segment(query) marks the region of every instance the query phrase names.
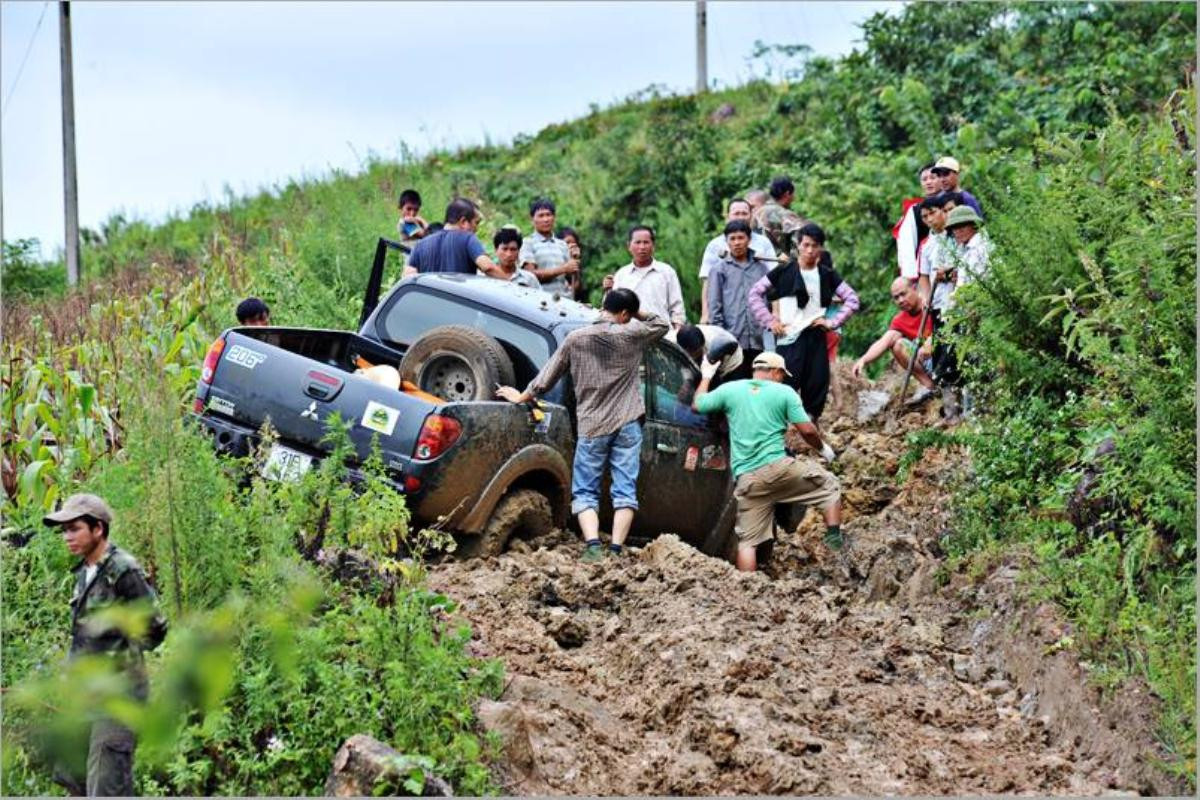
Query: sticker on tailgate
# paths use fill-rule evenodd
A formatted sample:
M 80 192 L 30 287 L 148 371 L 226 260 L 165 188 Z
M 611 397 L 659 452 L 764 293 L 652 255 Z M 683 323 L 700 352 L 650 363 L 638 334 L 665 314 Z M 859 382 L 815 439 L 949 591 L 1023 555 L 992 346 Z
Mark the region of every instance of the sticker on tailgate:
M 400 414 L 398 409 L 392 408 L 373 401 L 369 401 L 360 422 L 363 427 L 388 435 L 392 435 Z
M 229 351 L 225 358 L 225 360 L 239 365 L 252 370 L 268 358 L 265 354 L 250 349 L 241 345 L 235 345 Z
M 234 415 L 236 407 L 232 401 L 222 397 L 210 396 L 207 406 L 210 410 L 230 416 Z

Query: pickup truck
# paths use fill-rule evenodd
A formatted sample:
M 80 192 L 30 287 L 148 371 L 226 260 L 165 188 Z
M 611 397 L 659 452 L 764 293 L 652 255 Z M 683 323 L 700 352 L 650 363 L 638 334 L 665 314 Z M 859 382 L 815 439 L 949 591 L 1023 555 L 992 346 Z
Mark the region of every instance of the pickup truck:
M 220 451 L 242 456 L 252 451 L 265 421 L 278 433 L 263 468 L 280 479 L 303 472 L 324 455 L 324 421 L 335 412 L 352 423 L 351 438 L 361 460 L 376 436 L 394 486 L 405 494 L 415 524 L 439 524 L 459 537 L 461 554 L 500 554 L 514 536 L 535 536 L 568 525 L 572 461 L 576 435 L 570 375 L 553 387 L 537 410 L 493 399 L 496 383 L 525 387 L 570 331 L 596 320 L 597 310 L 562 297 L 484 277 L 427 273 L 400 281 L 378 302 L 387 251 L 397 244 L 380 239 L 358 331 L 236 326 L 223 332 L 206 355 L 193 412 Z M 718 420 L 695 413 L 689 405 L 700 376 L 694 364 L 676 344 L 665 340 L 648 349 L 641 369 L 646 411 L 638 490 L 641 506 L 630 539 L 637 544 L 669 531 L 710 554 L 728 556 L 733 546 L 734 506 L 727 437 Z M 397 369 L 403 382 L 399 389 L 370 380 L 358 368 L 381 365 Z M 600 509 L 602 521 L 611 522 L 611 508 Z

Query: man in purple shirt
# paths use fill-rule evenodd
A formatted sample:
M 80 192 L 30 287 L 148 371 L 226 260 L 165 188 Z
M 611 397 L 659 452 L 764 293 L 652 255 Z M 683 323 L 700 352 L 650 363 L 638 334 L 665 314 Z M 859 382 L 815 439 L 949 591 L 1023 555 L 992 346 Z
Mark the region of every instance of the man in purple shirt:
M 959 162 L 954 158 L 946 156 L 939 159 L 935 164 L 932 171 L 934 175 L 938 177 L 941 182 L 941 188 L 943 192 L 956 192 L 962 195 L 963 202 L 974 210 L 983 219 L 983 211 L 977 199 L 969 192 L 960 188 L 959 177 L 961 170 Z

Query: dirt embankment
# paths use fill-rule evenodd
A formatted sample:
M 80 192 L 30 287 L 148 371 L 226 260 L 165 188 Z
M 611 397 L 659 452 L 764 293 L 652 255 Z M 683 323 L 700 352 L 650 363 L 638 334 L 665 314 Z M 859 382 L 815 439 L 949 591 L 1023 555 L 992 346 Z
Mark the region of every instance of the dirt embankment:
M 504 659 L 511 679 L 502 697 L 478 709 L 483 726 L 500 734 L 506 751 L 498 775 L 511 794 L 900 794 L 1172 792 L 1148 763 L 1149 719 L 1145 703 L 1129 703 L 1121 737 L 1108 725 L 1121 709 L 1101 711 L 1068 652 L 1043 655 L 1046 637 L 1061 636 L 1063 626 L 1044 610 L 1032 616 L 1014 604 L 1011 568 L 977 584 L 958 577 L 939 587 L 937 541 L 945 526 L 955 457 L 933 452 L 898 486 L 896 471 L 906 430 L 936 421 L 936 405 L 888 426 L 885 416 L 864 424 L 842 415 L 828 426 L 840 459 L 850 550 L 842 557 L 823 547 L 819 515 L 811 512 L 797 531 L 783 535 L 766 572 L 745 575 L 666 534 L 627 558 L 582 565 L 574 542 L 434 568 L 433 584 L 460 602 L 460 613 L 475 627 L 477 653 Z

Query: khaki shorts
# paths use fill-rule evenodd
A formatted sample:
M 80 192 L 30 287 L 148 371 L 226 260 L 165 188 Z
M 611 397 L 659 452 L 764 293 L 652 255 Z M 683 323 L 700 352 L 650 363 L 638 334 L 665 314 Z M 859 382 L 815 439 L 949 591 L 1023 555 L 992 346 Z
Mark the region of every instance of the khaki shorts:
M 835 476 L 811 460 L 785 457 L 744 474 L 737 479 L 734 494 L 737 504 L 735 529 L 740 547 L 756 546 L 773 539 L 775 505 L 781 503 L 800 503 L 806 506 L 823 509 L 840 499 L 840 484 Z

